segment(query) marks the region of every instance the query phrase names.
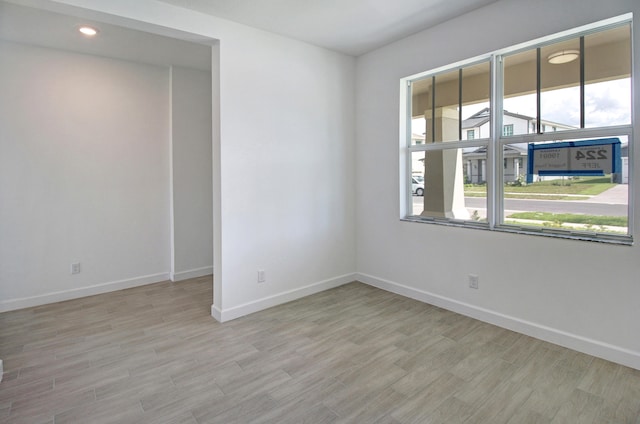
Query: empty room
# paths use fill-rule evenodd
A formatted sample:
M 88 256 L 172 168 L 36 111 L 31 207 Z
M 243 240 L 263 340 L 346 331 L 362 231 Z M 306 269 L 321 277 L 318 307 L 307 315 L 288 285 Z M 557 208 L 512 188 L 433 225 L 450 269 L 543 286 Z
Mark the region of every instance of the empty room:
M 0 423 L 58 424 L 69 423 L 640 423 L 640 252 L 637 244 L 640 204 L 634 136 L 640 129 L 640 33 L 637 0 L 397 0 L 312 1 L 286 0 L 0 0 Z

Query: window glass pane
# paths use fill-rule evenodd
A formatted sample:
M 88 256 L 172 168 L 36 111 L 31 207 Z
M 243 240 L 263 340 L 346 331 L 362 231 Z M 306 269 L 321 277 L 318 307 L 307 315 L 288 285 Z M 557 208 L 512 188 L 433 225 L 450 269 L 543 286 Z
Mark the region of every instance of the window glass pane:
M 448 218 L 477 221 L 486 221 L 486 161 L 487 157 L 486 146 L 462 149 L 447 149 L 432 151 L 412 153 L 412 167 L 413 215 L 437 218 Z M 424 176 L 421 185 L 419 179 Z
M 411 152 L 411 193 L 413 197 L 413 201 L 409 215 L 414 215 L 412 216 L 420 215 L 424 209 L 424 202 L 422 198 L 424 195 L 424 152 Z
M 419 145 L 425 143 L 426 123 L 425 114 L 430 113 L 427 109 L 430 109 L 432 86 L 432 77 L 412 82 L 411 89 L 411 145 Z
M 579 37 L 569 40 L 542 47 L 540 59 L 541 75 L 541 129 L 543 133 L 580 128 L 580 44 Z
M 411 162 L 411 189 L 413 200 L 410 215 L 416 216 L 421 214 L 424 208 L 424 203 L 423 199 L 424 193 L 424 174 L 425 168 L 424 164 L 425 152 L 412 152 L 411 157 L 412 161 Z
M 490 137 L 490 62 L 485 62 L 476 65 L 463 68 L 462 75 L 462 139 L 470 140 Z
M 594 233 L 602 233 L 624 235 L 628 235 L 628 137 L 616 137 L 620 142 L 621 169 L 615 174 L 607 172 L 603 175 L 544 175 L 540 172 L 533 175 L 532 183 L 527 184 L 528 160 L 528 147 L 527 143 L 505 144 L 503 152 L 505 162 L 504 173 L 504 223 L 528 227 L 544 228 Z M 611 159 L 610 152 L 600 147 L 596 146 L 578 150 L 570 150 L 562 148 L 536 151 L 534 155 L 543 154 L 551 158 L 546 162 L 538 162 L 534 171 L 542 164 L 550 170 L 571 167 L 575 169 L 593 169 L 598 159 L 598 155 Z M 546 143 L 533 143 L 539 146 Z
M 513 131 L 512 135 L 518 135 L 532 133 L 536 133 L 536 117 L 537 113 L 536 92 L 536 81 L 537 77 L 536 64 L 536 50 L 534 49 L 520 53 L 504 57 L 504 74 L 503 125 L 513 125 Z
M 618 125 L 627 125 L 631 123 L 631 83 L 630 79 L 631 69 L 630 25 L 623 26 L 585 36 L 585 127 L 589 128 L 596 127 Z
M 490 134 L 489 112 L 490 100 L 490 61 L 482 63 L 428 77 L 413 82 L 411 90 L 411 145 L 417 145 L 427 143 L 456 141 L 469 139 L 469 134 L 473 134 L 473 138 L 488 138 Z M 460 121 L 461 115 L 463 120 L 462 125 Z M 459 79 L 462 71 L 462 81 Z
M 435 100 L 435 111 L 431 111 L 432 115 L 426 116 L 427 126 L 430 130 L 427 134 L 427 141 L 443 142 L 460 140 L 459 125 L 459 111 L 458 107 L 459 103 L 459 69 L 442 74 L 436 75 Z
M 503 157 L 504 181 L 507 187 L 514 186 L 521 186 L 526 182 L 527 170 L 527 143 L 517 143 L 513 144 L 505 145 L 503 149 Z

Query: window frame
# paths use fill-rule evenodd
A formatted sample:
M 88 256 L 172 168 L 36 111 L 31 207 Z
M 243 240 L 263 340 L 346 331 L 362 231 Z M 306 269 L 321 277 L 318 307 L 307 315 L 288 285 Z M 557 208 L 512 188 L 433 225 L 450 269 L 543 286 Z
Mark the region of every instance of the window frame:
M 401 124 L 400 141 L 400 178 L 401 184 L 400 219 L 406 221 L 470 227 L 514 233 L 536 235 L 628 245 L 633 244 L 634 226 L 633 160 L 628 162 L 628 176 L 629 180 L 627 214 L 627 235 L 620 235 L 563 229 L 527 227 L 504 222 L 504 174 L 502 167 L 505 157 L 503 152 L 507 144 L 542 142 L 551 140 L 560 141 L 575 139 L 626 136 L 628 140 L 628 156 L 632 159 L 634 148 L 633 130 L 635 125 L 633 103 L 635 89 L 633 79 L 636 71 L 632 59 L 630 82 L 631 112 L 629 125 L 574 129 L 536 133 L 503 135 L 503 85 L 504 77 L 503 60 L 507 56 L 557 43 L 566 40 L 626 25 L 630 25 L 631 37 L 631 48 L 630 55 L 633 60 L 633 17 L 632 12 L 622 15 L 533 40 L 401 79 L 400 120 Z M 490 132 L 489 137 L 458 141 L 416 145 L 411 144 L 411 88 L 413 82 L 488 61 L 490 65 Z M 487 176 L 487 223 L 447 218 L 433 218 L 412 215 L 413 207 L 411 184 L 407 184 L 412 174 L 412 153 L 416 152 L 457 148 L 487 147 Z
M 401 156 L 404 156 L 400 166 L 401 179 L 404 183 L 404 190 L 401 189 L 401 220 L 424 222 L 435 222 L 446 225 L 488 227 L 490 221 L 484 222 L 457 220 L 449 218 L 419 217 L 409 214 L 413 207 L 412 190 L 407 175 L 412 176 L 412 154 L 417 152 L 440 151 L 462 148 L 487 147 L 487 182 L 491 177 L 492 159 L 489 154 L 491 136 L 469 140 L 464 140 L 417 144 L 411 143 L 412 100 L 411 93 L 412 83 L 445 74 L 458 69 L 476 66 L 485 63 L 489 64 L 490 76 L 494 73 L 493 54 L 486 54 L 472 59 L 459 62 L 410 77 L 401 79 L 401 120 L 404 124 L 400 138 Z M 490 101 L 493 96 L 493 87 L 490 77 Z M 490 201 L 488 195 L 486 203 Z M 487 204 L 487 210 L 491 209 Z

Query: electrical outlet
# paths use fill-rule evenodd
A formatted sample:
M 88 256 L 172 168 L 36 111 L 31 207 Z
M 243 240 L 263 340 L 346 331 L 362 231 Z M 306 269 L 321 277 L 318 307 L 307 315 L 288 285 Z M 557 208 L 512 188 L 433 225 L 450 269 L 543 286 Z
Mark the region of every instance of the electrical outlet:
M 469 284 L 469 288 L 476 289 L 478 289 L 478 282 L 479 278 L 478 276 L 473 274 L 469 274 L 468 279 Z
M 71 270 L 71 274 L 76 274 L 80 273 L 81 269 L 80 263 L 78 262 L 76 263 L 72 263 L 70 268 Z
M 258 269 L 260 270 L 257 271 L 258 277 L 257 279 L 258 283 L 262 283 L 266 281 L 266 274 L 265 270 Z

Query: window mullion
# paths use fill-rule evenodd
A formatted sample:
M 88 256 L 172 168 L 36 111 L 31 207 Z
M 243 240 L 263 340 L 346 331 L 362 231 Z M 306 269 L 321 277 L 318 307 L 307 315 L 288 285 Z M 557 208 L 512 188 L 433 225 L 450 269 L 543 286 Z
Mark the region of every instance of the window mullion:
M 583 129 L 585 128 L 585 40 L 584 36 L 580 36 L 580 53 L 579 57 L 580 63 L 580 128 Z
M 501 176 L 499 145 L 498 141 L 502 132 L 502 116 L 503 104 L 502 99 L 503 87 L 502 56 L 494 56 L 491 62 L 491 99 L 490 103 L 491 111 L 490 117 L 491 121 L 491 136 L 488 148 L 489 175 L 491 184 L 487 188 L 487 217 L 490 228 L 493 228 L 501 223 L 502 209 L 502 188 L 500 184 Z
M 431 134 L 431 143 L 434 143 L 436 139 L 435 123 L 436 121 L 436 77 L 435 74 L 432 78 L 432 82 L 431 105 L 431 126 L 430 130 Z M 428 142 L 425 140 L 425 144 Z
M 402 161 L 400 162 L 401 170 L 400 174 L 404 181 L 411 181 L 412 173 L 411 155 L 412 139 L 411 141 L 412 133 L 411 117 L 413 113 L 412 96 L 413 85 L 412 82 L 408 82 L 404 88 L 406 97 L 405 110 L 400 113 L 404 113 L 405 123 L 405 143 L 403 149 L 405 153 L 404 158 L 404 171 L 402 168 Z M 405 210 L 401 211 L 401 216 L 406 216 L 412 210 L 413 204 L 411 184 L 409 183 L 404 190 L 404 202 Z
M 463 92 L 463 69 L 461 68 L 459 69 L 458 84 L 458 136 L 458 140 L 462 140 L 462 126 L 463 118 L 462 114 Z
M 536 50 L 536 134 L 542 134 L 541 111 L 541 49 L 539 46 Z

